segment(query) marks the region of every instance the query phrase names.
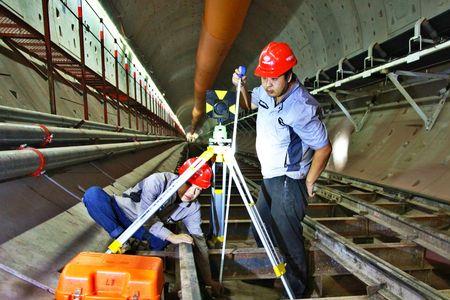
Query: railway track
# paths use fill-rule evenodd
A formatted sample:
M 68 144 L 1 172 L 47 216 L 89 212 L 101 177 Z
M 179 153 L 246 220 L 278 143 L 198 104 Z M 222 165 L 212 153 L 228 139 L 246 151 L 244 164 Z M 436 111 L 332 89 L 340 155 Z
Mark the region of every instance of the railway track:
M 303 224 L 309 267 L 310 298 L 361 299 L 450 299 L 449 260 L 449 245 L 450 211 L 446 202 L 438 199 L 434 199 L 385 186 L 378 185 L 330 172 L 324 172 L 317 184 L 316 198 L 310 200 Z M 281 294 L 281 285 L 275 279 L 271 266 L 263 249 L 257 247 L 251 232 L 251 222 L 237 192 L 233 187 L 231 200 L 228 239 L 225 262 L 224 283 L 232 292 L 226 299 L 279 299 Z M 256 197 L 262 180 L 256 159 L 249 155 L 238 155 L 239 163 L 252 193 Z M 211 194 L 203 193 L 201 197 L 204 232 L 208 232 Z M 218 277 L 218 272 L 220 265 L 220 242 L 210 249 L 210 258 L 214 275 Z M 190 282 L 196 279 L 191 277 Z

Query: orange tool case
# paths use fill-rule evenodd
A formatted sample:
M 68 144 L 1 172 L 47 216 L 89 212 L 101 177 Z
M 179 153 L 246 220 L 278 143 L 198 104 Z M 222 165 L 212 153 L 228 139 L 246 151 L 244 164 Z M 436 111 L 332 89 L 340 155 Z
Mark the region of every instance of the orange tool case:
M 149 300 L 160 299 L 164 285 L 163 264 L 162 259 L 155 257 L 115 254 L 110 254 L 87 252 L 82 252 L 70 261 L 65 267 L 60 277 L 57 289 L 55 295 L 57 300 Z

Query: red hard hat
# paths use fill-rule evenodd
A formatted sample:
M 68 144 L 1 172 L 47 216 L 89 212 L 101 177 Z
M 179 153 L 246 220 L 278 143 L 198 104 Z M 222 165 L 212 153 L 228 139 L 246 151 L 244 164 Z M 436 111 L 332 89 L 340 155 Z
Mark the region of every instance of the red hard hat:
M 254 72 L 255 75 L 259 77 L 264 77 L 275 78 L 280 76 L 292 68 L 297 64 L 297 60 L 293 52 L 287 43 L 279 42 L 270 42 L 262 51 L 259 58 L 259 62 Z
M 212 170 L 210 166 L 206 163 L 197 171 L 197 172 L 188 179 L 188 182 L 197 186 L 203 189 L 210 187 L 211 183 L 212 174 Z M 179 167 L 178 172 L 180 176 L 182 174 L 196 161 L 197 157 L 193 157 L 185 161 L 181 167 Z

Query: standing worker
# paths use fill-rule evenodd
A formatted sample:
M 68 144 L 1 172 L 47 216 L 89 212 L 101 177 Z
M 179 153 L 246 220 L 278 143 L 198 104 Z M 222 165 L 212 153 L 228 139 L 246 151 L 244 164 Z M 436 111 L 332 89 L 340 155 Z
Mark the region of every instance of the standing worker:
M 251 97 L 246 87 L 246 77 L 241 75 L 239 69 L 235 70 L 232 79 L 233 84 L 237 86 L 240 78 L 242 83 L 241 91 L 243 101 L 239 104 L 245 109 L 258 109 L 256 127 L 256 151 L 260 162 L 263 179 L 256 206 L 263 220 L 286 260 L 286 276 L 296 299 L 302 297 L 306 289 L 307 275 L 307 262 L 305 254 L 303 234 L 301 222 L 304 217 L 307 204 L 307 197 L 314 197 L 313 188 L 314 184 L 326 166 L 332 150 L 325 125 L 319 118 L 319 104 L 301 84 L 292 69 L 298 62 L 288 44 L 280 42 L 271 42 L 261 52 L 258 65 L 254 72 L 256 76 L 261 77 L 261 85 L 253 89 Z
M 170 243 L 174 244 L 187 243 L 196 245 L 194 252 L 200 273 L 205 284 L 211 286 L 215 294 L 219 294 L 223 288 L 220 284 L 212 279 L 210 268 L 207 244 L 201 228 L 200 202 L 196 201 L 202 190 L 210 187 L 212 175 L 211 167 L 205 164 L 184 184 L 177 191 L 147 222 L 149 230 L 144 227 L 139 228 L 132 236 L 137 239 L 148 242 L 149 250 L 162 250 Z M 83 201 L 90 215 L 98 224 L 104 228 L 113 239 L 117 238 L 140 215 L 177 179 L 178 175 L 168 172 L 154 173 L 120 195 L 109 196 L 102 188 L 95 186 L 88 188 L 84 194 Z M 182 220 L 190 234 L 175 234 L 163 225 L 175 223 Z M 181 176 L 194 162 L 197 158 L 190 158 L 177 170 Z

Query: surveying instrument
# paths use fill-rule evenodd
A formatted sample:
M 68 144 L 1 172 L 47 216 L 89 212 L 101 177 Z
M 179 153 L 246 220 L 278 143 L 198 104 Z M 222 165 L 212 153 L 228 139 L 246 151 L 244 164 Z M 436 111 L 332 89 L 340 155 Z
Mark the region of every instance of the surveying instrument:
M 157 212 L 180 187 L 206 163 L 214 156 L 216 157 L 215 163 L 222 163 L 223 167 L 222 188 L 219 192 L 216 188 L 214 193 L 221 195 L 222 200 L 226 198 L 226 210 L 223 225 L 219 230 L 218 239 L 222 244 L 220 275 L 219 281 L 222 283 L 228 221 L 231 195 L 231 188 L 233 181 L 237 189 L 251 219 L 251 221 L 260 239 L 267 254 L 275 274 L 282 282 L 289 299 L 294 299 L 291 289 L 285 275 L 286 270 L 285 268 L 286 264 L 282 261 L 275 248 L 274 245 L 257 209 L 243 175 L 235 158 L 236 144 L 236 136 L 239 106 L 239 99 L 241 91 L 241 79 L 239 79 L 236 94 L 236 100 L 233 106 L 230 102 L 224 102 L 226 91 L 214 91 L 218 97 L 223 102 L 212 103 L 207 103 L 207 113 L 222 117 L 218 119 L 220 124 L 215 126 L 213 134 L 213 138 L 209 138 L 209 146 L 188 169 L 175 180 L 116 240 L 110 244 L 106 253 L 122 253 L 122 247 L 141 226 Z M 224 117 L 229 111 L 234 115 L 234 119 L 232 139 L 227 139 L 226 127 L 222 125 Z M 239 78 L 242 78 L 246 72 L 245 67 L 239 66 Z M 229 172 L 228 183 L 226 181 L 227 170 Z M 223 220 L 223 216 L 219 216 L 219 219 Z M 227 189 L 226 194 L 222 193 Z

